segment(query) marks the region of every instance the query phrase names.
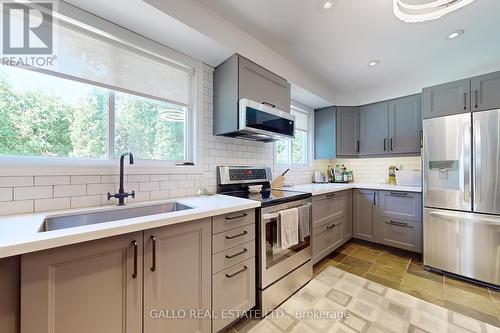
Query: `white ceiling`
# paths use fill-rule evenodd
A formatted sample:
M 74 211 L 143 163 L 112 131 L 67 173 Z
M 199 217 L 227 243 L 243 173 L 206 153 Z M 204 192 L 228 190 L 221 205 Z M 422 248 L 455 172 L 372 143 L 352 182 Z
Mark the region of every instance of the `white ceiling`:
M 333 91 L 355 94 L 358 104 L 419 92 L 423 87 L 500 69 L 500 0 L 478 0 L 463 8 L 438 20 L 421 23 L 405 23 L 397 19 L 392 12 L 392 0 L 338 0 L 333 10 L 321 14 L 318 8 L 320 0 L 198 0 L 231 22 L 328 84 Z M 452 40 L 445 39 L 448 34 L 462 28 L 467 32 L 462 37 Z M 372 59 L 381 59 L 381 64 L 373 68 L 366 66 Z

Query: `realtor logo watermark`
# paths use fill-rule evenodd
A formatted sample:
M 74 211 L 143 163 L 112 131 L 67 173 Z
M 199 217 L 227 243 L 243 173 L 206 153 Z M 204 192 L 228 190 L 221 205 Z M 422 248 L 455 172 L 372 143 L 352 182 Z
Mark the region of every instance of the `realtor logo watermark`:
M 2 17 L 2 64 L 6 65 L 43 67 L 52 66 L 53 62 L 56 58 L 54 54 L 54 19 L 53 15 L 54 7 L 54 3 L 50 1 L 32 1 L 28 2 L 10 1 L 1 1 Z

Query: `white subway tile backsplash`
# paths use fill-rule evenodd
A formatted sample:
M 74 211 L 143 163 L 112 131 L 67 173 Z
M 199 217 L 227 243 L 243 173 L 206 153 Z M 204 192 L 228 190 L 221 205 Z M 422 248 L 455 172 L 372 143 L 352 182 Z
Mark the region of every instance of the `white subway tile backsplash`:
M 53 193 L 53 186 L 38 186 L 36 187 L 18 187 L 14 188 L 14 200 L 39 199 L 48 198 L 52 197 Z
M 62 197 L 81 196 L 86 195 L 86 185 L 82 184 L 80 185 L 58 185 L 54 186 L 54 197 Z
M 101 197 L 101 195 L 95 195 L 91 196 L 81 196 L 71 197 L 71 208 L 79 208 L 96 206 L 100 206 L 102 202 Z
M 34 184 L 35 186 L 46 185 L 61 185 L 70 184 L 70 176 L 35 176 L 34 179 Z
M 10 215 L 17 214 L 32 213 L 34 210 L 34 205 L 33 200 L 24 200 L 20 201 L 0 202 L 0 214 L 3 215 Z
M 146 182 L 150 180 L 150 176 L 148 175 L 128 175 L 127 178 L 127 182 Z
M 87 194 L 89 195 L 102 194 L 107 194 L 108 192 L 112 194 L 115 193 L 115 184 L 88 184 L 87 187 Z
M 150 200 L 156 200 L 169 199 L 170 197 L 170 192 L 167 190 L 163 191 L 151 191 L 150 194 Z
M 143 192 L 148 191 L 158 191 L 160 188 L 160 184 L 157 180 L 156 182 L 140 182 L 139 185 L 139 191 Z
M 119 181 L 119 175 L 105 175 L 101 176 L 101 183 L 118 183 Z
M 34 182 L 34 177 L 32 176 L 3 176 L 1 177 L 0 178 L 0 187 L 12 187 L 29 186 L 33 186 Z
M 170 181 L 161 181 L 160 184 L 160 189 L 163 190 L 168 190 L 177 188 L 177 181 L 172 181 L 172 180 Z
M 9 201 L 13 200 L 13 189 L 11 188 L 0 188 L 0 201 Z
M 35 212 L 48 211 L 58 209 L 69 209 L 70 207 L 70 200 L 69 196 L 64 198 L 58 198 L 42 199 L 38 199 L 34 200 L 34 208 Z
M 150 180 L 153 181 L 160 181 L 169 180 L 170 178 L 170 176 L 166 174 L 161 174 L 159 175 L 150 175 Z
M 99 175 L 78 175 L 76 176 L 71 176 L 71 184 L 90 184 L 101 183 L 101 176 Z

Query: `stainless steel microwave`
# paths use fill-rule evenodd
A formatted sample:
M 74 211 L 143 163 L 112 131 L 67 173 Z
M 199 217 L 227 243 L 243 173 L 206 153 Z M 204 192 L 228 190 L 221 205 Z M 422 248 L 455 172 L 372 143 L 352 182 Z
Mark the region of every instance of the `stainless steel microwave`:
M 273 107 L 244 98 L 239 100 L 239 126 L 238 130 L 247 138 L 259 141 L 274 141 L 286 138 L 294 138 L 295 121 L 295 117 L 288 112 L 280 111 Z

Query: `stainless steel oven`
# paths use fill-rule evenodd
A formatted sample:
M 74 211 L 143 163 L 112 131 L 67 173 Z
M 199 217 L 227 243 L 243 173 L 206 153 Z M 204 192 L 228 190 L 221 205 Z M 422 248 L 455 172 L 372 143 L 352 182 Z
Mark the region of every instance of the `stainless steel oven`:
M 260 220 L 258 224 L 258 261 L 259 265 L 258 286 L 259 293 L 258 297 L 262 312 L 270 311 L 281 303 L 299 289 L 312 278 L 312 243 L 311 239 L 312 229 L 312 208 L 311 199 L 309 198 L 261 208 Z M 309 210 L 309 227 L 310 235 L 305 237 L 297 244 L 283 250 L 279 245 L 278 225 L 279 221 L 279 212 L 283 210 L 302 206 L 306 206 Z

